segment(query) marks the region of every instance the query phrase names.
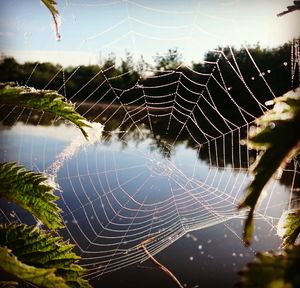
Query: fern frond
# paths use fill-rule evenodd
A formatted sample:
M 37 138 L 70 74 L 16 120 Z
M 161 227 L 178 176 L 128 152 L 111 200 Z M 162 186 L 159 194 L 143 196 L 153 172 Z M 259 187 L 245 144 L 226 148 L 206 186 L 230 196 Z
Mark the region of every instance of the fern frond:
M 87 132 L 83 129 L 86 127 L 90 127 L 90 126 L 85 118 L 75 111 L 73 106 L 65 101 L 66 98 L 57 92 L 52 90 L 37 90 L 33 88 L 22 86 L 16 86 L 14 83 L 11 82 L 7 83 L 0 83 L 0 104 L 14 105 L 19 106 L 40 110 L 52 113 L 62 118 L 71 122 L 77 126 L 81 131 L 86 139 L 88 138 Z
M 5 247 L 0 247 L 0 267 L 5 271 L 23 280 L 28 281 L 32 283 L 41 287 L 51 288 L 55 288 L 59 287 L 64 288 L 68 288 L 68 286 L 63 278 L 55 275 L 56 268 L 38 268 L 31 266 L 25 264 L 18 260 L 19 259 L 10 252 L 12 251 Z
M 23 224 L 19 225 L 13 224 L 5 225 L 0 223 L 0 246 L 5 246 L 12 250 L 14 255 L 16 255 L 20 261 L 28 265 L 40 268 L 48 269 L 55 268 L 55 275 L 63 278 L 69 287 L 78 287 L 89 288 L 91 287 L 86 280 L 81 278 L 86 272 L 86 270 L 75 263 L 81 258 L 71 251 L 73 249 L 74 245 L 64 242 L 61 237 L 52 235 L 54 233 L 47 233 L 34 226 L 28 226 Z
M 52 229 L 63 228 L 62 220 L 59 214 L 60 210 L 55 202 L 59 197 L 54 194 L 54 188 L 45 182 L 47 179 L 44 174 L 31 171 L 24 167 L 16 163 L 7 162 L 9 163 L 0 163 L 0 196 L 19 205 L 26 210 L 30 212 L 49 228 Z
M 250 136 L 248 143 L 249 147 L 254 149 L 263 150 L 260 156 L 253 166 L 252 171 L 254 175 L 254 179 L 247 188 L 245 196 L 238 208 L 250 207 L 250 211 L 247 219 L 245 223 L 244 234 L 244 240 L 246 245 L 250 244 L 253 227 L 253 214 L 263 188 L 278 169 L 283 169 L 288 161 L 299 153 L 300 149 L 300 87 L 295 92 L 291 91 L 281 97 L 274 100 L 275 104 L 274 108 L 257 120 L 259 131 Z

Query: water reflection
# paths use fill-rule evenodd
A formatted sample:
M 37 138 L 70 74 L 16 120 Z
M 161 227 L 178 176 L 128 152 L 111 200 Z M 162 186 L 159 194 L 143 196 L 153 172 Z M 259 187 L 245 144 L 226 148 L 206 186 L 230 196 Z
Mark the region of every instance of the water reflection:
M 267 187 L 268 193 L 262 202 L 257 215 L 257 223 L 254 244 L 251 248 L 244 248 L 241 238 L 242 220 L 243 214 L 237 212 L 236 207 L 249 180 L 248 168 L 256 156 L 256 152 L 247 150 L 245 146 L 240 146 L 240 140 L 246 137 L 248 125 L 241 129 L 231 130 L 210 138 L 216 131 L 209 131 L 210 124 L 203 124 L 200 129 L 206 129 L 204 133 L 195 130 L 194 123 L 187 123 L 185 130 L 178 134 L 181 129 L 180 125 L 172 124 L 168 130 L 168 119 L 162 117 L 144 118 L 144 121 L 138 121 L 128 112 L 132 108 L 81 105 L 78 109 L 90 119 L 105 122 L 105 131 L 102 142 L 85 148 L 66 161 L 58 174 L 58 182 L 61 188 L 59 205 L 65 211 L 62 215 L 67 228 L 61 233 L 78 245 L 78 251 L 83 257 L 82 264 L 91 270 L 89 275 L 96 287 L 102 285 L 130 287 L 162 285 L 169 288 L 173 285 L 158 272 L 146 261 L 147 257 L 139 247 L 140 242 L 153 237 L 153 242 L 148 245 L 148 250 L 153 254 L 160 252 L 158 256 L 178 277 L 191 286 L 201 283 L 201 287 L 217 287 L 232 286 L 236 279 L 235 271 L 240 270 L 245 263 L 253 258 L 255 251 L 279 247 L 280 240 L 275 236 L 275 223 L 290 202 L 289 194 L 281 191 L 290 191 L 297 183 L 297 170 L 293 168 L 287 170 L 294 181 L 284 177 L 284 187 L 277 181 L 271 181 Z M 46 170 L 80 132 L 72 126 L 58 121 L 50 115 L 27 110 L 13 110 L 3 123 L 1 134 L 1 158 L 6 161 L 18 161 L 32 169 L 42 171 Z M 14 210 L 21 221 L 34 221 L 16 206 L 1 202 L 1 208 L 7 216 Z M 220 281 L 213 275 L 221 269 L 227 276 Z M 139 272 L 134 281 L 127 276 Z M 151 275 L 149 281 L 145 282 L 145 275 Z
M 249 128 L 252 124 L 245 124 L 238 128 L 231 127 L 227 127 L 221 119 L 216 119 L 211 116 L 216 122 L 210 123 L 199 114 L 195 120 L 201 127 L 195 125 L 194 121 L 186 121 L 185 126 L 181 123 L 172 119 L 168 114 L 161 116 L 169 110 L 165 109 L 164 110 L 141 106 L 134 106 L 126 105 L 122 106 L 114 104 L 110 105 L 98 103 L 81 103 L 76 106 L 77 111 L 91 121 L 99 122 L 105 125 L 105 130 L 103 140 L 106 144 L 114 143 L 117 138 L 121 146 L 125 149 L 128 142 L 133 141 L 137 144 L 146 140 L 150 140 L 146 143 L 151 151 L 157 150 L 163 157 L 169 158 L 178 145 L 184 145 L 188 148 L 196 150 L 198 158 L 204 161 L 210 166 L 214 166 L 220 169 L 230 168 L 248 170 L 257 157 L 257 153 L 255 150 L 249 151 L 245 145 L 241 145 L 247 139 L 247 135 Z M 8 129 L 14 125 L 16 121 L 21 122 L 27 125 L 39 126 L 56 127 L 66 123 L 56 118 L 51 114 L 47 113 L 15 107 L 2 106 L 0 109 L 0 115 L 6 115 L 2 121 L 2 125 L 1 129 Z M 299 163 L 299 156 L 297 160 L 289 162 L 280 179 L 280 182 L 296 191 L 300 190 Z M 54 129 L 51 136 L 71 139 L 76 131 L 69 129 L 64 132 L 59 133 Z M 48 129 L 46 133 L 51 133 L 51 129 Z M 218 131 L 214 128 L 218 126 Z

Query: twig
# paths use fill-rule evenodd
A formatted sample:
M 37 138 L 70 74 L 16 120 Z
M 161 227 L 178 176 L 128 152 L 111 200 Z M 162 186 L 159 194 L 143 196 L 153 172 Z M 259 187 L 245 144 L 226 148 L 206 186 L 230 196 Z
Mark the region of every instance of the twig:
M 147 249 L 145 245 L 146 244 L 150 242 L 146 240 L 140 244 L 140 246 L 144 251 L 151 261 L 161 270 L 173 281 L 176 283 L 179 288 L 184 288 L 184 287 L 170 270 L 168 269 L 162 264 L 155 259 Z

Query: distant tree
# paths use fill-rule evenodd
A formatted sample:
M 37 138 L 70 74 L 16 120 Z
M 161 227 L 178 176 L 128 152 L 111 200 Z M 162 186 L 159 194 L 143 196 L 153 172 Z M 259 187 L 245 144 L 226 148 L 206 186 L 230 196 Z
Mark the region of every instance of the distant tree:
M 230 119 L 235 119 L 241 122 L 235 124 L 242 124 L 243 119 L 238 120 L 240 114 L 237 110 L 237 116 L 232 113 L 235 109 L 233 101 L 228 101 L 228 97 L 218 97 L 224 94 L 222 86 L 225 84 L 226 88 L 230 89 L 230 97 L 241 107 L 251 112 L 251 114 L 257 117 L 263 113 L 259 108 L 256 101 L 263 103 L 274 98 L 265 82 L 269 84 L 275 96 L 280 96 L 290 89 L 290 65 L 291 59 L 290 44 L 287 43 L 276 48 L 269 49 L 261 48 L 259 44 L 252 47 L 237 49 L 229 47 L 219 47 L 213 51 L 209 51 L 204 58 L 204 64 L 198 63 L 193 63 L 193 69 L 199 72 L 208 74 L 213 76 L 207 84 L 209 90 L 217 107 L 222 110 L 224 116 Z M 250 91 L 255 97 L 247 97 L 244 95 L 249 95 Z
M 132 55 L 128 52 L 126 52 L 126 54 L 125 59 L 122 59 L 121 62 L 121 66 L 119 67 L 122 77 L 121 81 L 120 82 L 120 88 L 124 88 L 124 89 L 128 88 L 132 86 L 138 81 L 139 77 L 139 75 L 135 68 L 135 64 Z
M 161 71 L 174 70 L 179 67 L 182 63 L 182 55 L 179 53 L 177 48 L 173 48 L 175 49 L 169 49 L 166 55 L 162 56 L 157 54 L 155 58 L 154 57 L 155 66 L 156 70 Z
M 145 78 L 147 75 L 147 71 L 150 71 L 151 69 L 151 65 L 145 61 L 144 57 L 142 55 L 138 61 L 137 60 L 136 67 L 137 73 L 141 76 L 139 77 Z

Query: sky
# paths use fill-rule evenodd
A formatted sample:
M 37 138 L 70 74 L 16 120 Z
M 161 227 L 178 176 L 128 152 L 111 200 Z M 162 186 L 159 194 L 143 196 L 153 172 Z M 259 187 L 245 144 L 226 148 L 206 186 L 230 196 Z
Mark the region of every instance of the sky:
M 74 66 L 101 63 L 108 55 L 113 54 L 118 58 L 124 57 L 126 51 L 130 52 L 136 60 L 142 55 L 146 61 L 151 62 L 157 54 L 163 55 L 170 49 L 177 48 L 182 55 L 185 62 L 200 62 L 206 52 L 219 46 L 232 45 L 238 49 L 243 45 L 254 45 L 258 43 L 264 47 L 276 47 L 299 36 L 300 18 L 300 12 L 294 12 L 278 18 L 276 14 L 286 9 L 293 1 L 287 0 L 186 0 L 57 0 L 61 20 L 60 31 L 62 37 L 61 41 L 57 41 L 53 31 L 53 25 L 50 13 L 39 0 L 0 0 L 0 50 L 2 54 L 13 56 L 20 62 L 29 61 L 53 62 L 66 66 Z

